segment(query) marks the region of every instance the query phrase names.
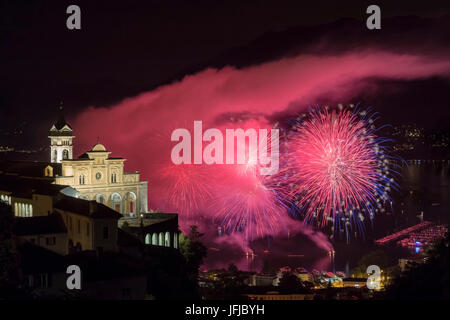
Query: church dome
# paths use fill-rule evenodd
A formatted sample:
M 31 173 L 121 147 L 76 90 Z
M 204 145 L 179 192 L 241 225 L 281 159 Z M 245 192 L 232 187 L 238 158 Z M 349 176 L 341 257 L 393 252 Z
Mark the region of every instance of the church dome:
M 99 144 L 94 145 L 91 151 L 106 151 L 106 149 L 102 144 L 98 143 Z

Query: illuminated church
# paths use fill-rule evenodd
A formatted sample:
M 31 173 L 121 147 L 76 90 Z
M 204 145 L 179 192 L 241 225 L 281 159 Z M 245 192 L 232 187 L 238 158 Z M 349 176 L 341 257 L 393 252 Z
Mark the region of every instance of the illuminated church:
M 116 211 L 126 215 L 134 216 L 142 212 L 147 212 L 147 181 L 140 181 L 140 172 L 124 172 L 124 163 L 126 159 L 115 157 L 110 157 L 110 152 L 100 143 L 95 144 L 92 149 L 86 152 L 76 159 L 73 159 L 73 141 L 75 137 L 71 127 L 65 120 L 61 112 L 59 119 L 51 128 L 49 133 L 50 145 L 50 154 L 51 164 L 47 167 L 45 175 L 54 178 L 56 184 L 70 186 L 74 188 L 78 191 L 78 197 L 87 200 L 95 200 L 100 203 L 105 204 Z M 53 172 L 56 168 L 59 172 Z
M 143 249 L 150 255 L 175 254 L 179 247 L 178 214 L 147 211 L 147 181 L 140 181 L 140 172 L 124 172 L 124 158 L 110 157 L 110 152 L 98 142 L 89 150 L 76 159 L 73 158 L 73 130 L 61 114 L 59 120 L 52 125 L 48 136 L 50 140 L 50 161 L 36 161 L 0 159 L 0 202 L 7 204 L 14 216 L 12 231 L 21 255 L 28 264 L 24 270 L 22 286 L 37 293 L 40 297 L 48 295 L 67 297 L 66 272 L 68 263 L 82 264 L 94 270 L 89 278 L 82 276 L 83 288 L 89 288 L 83 295 L 111 297 L 118 295 L 122 298 L 126 289 L 128 297 L 133 287 L 133 295 L 144 299 L 146 290 L 146 277 L 142 275 L 139 263 L 130 268 L 129 259 L 140 259 Z M 108 273 L 106 280 L 102 271 L 110 268 L 120 271 L 117 275 Z

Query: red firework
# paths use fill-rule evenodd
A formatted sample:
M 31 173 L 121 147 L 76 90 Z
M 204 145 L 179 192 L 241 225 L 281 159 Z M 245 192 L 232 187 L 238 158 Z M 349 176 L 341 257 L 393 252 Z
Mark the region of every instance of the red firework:
M 169 186 L 165 188 L 165 194 L 170 205 L 173 208 L 185 218 L 193 218 L 200 214 L 203 209 L 207 206 L 213 195 L 213 183 L 211 179 L 211 170 L 207 166 L 179 165 L 170 164 L 160 171 L 163 178 L 170 181 Z
M 388 178 L 389 170 L 383 148 L 380 144 L 380 140 L 374 133 L 373 120 L 364 112 L 357 113 L 347 109 L 329 110 L 326 108 L 314 110 L 305 117 L 299 118 L 287 140 L 287 168 L 282 172 L 287 178 L 289 188 L 288 192 L 291 197 L 295 198 L 297 206 L 301 208 L 305 214 L 306 221 L 318 221 L 321 226 L 325 225 L 328 219 L 340 223 L 362 222 L 364 214 L 372 216 L 381 199 L 387 199 L 386 189 L 393 180 Z
M 266 178 L 261 176 L 254 170 L 249 169 L 247 164 L 243 166 L 233 165 L 228 168 L 227 172 L 223 175 L 221 180 L 222 184 L 217 190 L 217 196 L 212 202 L 210 208 L 212 211 L 214 219 L 227 233 L 242 232 L 248 240 L 278 233 L 285 227 L 283 217 L 287 215 L 286 210 L 277 199 L 277 195 L 275 190 L 265 185 L 264 181 Z
M 265 184 L 268 177 L 260 174 L 261 165 L 258 158 L 252 157 L 249 153 L 247 141 L 246 145 L 239 148 L 235 152 L 245 152 L 246 158 L 245 164 L 229 164 L 195 165 L 183 164 L 179 165 L 171 164 L 162 168 L 160 172 L 165 185 L 169 185 L 165 190 L 164 195 L 172 210 L 180 212 L 180 224 L 196 222 L 202 218 L 210 219 L 212 228 L 220 227 L 228 234 L 236 232 L 242 234 L 249 240 L 258 237 L 279 232 L 283 229 L 284 224 L 280 219 L 287 215 L 285 207 L 277 200 L 276 189 Z M 258 148 L 267 147 L 270 154 L 272 153 L 270 139 L 259 143 Z

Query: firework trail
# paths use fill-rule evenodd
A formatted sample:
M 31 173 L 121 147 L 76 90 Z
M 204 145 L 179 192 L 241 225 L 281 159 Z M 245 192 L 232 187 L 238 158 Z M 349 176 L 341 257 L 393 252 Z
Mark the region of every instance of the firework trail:
M 382 144 L 388 140 L 377 137 L 374 124 L 376 116 L 364 111 L 359 111 L 355 108 L 344 108 L 340 105 L 338 109 L 320 108 L 314 108 L 308 114 L 297 117 L 287 137 L 285 147 L 286 151 L 284 167 L 279 176 L 285 188 L 285 194 L 304 216 L 304 221 L 323 227 L 329 222 L 333 222 L 333 232 L 345 232 L 348 241 L 349 234 L 355 232 L 364 235 L 364 226 L 363 221 L 368 216 L 371 222 L 375 213 L 383 210 L 383 203 L 389 199 L 388 193 L 395 184 L 389 156 L 386 153 L 386 147 Z

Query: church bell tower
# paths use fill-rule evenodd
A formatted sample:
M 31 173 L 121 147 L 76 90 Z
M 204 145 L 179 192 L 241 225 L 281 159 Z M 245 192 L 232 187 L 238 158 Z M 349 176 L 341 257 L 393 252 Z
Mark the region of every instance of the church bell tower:
M 72 129 L 69 124 L 65 121 L 63 111 L 62 102 L 57 113 L 59 113 L 57 122 L 52 126 L 49 133 L 50 145 L 50 158 L 52 163 L 61 163 L 62 160 L 68 160 L 73 158 L 73 138 L 75 138 L 72 133 Z

